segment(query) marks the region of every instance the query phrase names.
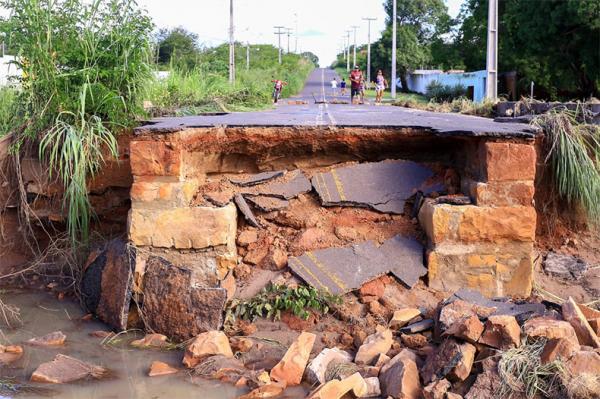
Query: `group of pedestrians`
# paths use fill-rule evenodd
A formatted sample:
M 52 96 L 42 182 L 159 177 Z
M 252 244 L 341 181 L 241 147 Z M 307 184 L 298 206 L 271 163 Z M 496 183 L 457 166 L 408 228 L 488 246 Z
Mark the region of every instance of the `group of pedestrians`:
M 365 91 L 367 82 L 359 66 L 355 66 L 353 70 L 349 73 L 351 104 L 363 104 L 364 102 Z M 375 103 L 379 105 L 382 101 L 383 94 L 388 85 L 386 79 L 384 78 L 382 70 L 378 70 L 376 78 L 374 82 L 375 86 L 376 96 Z M 338 82 L 335 76 L 331 82 L 332 96 L 337 96 Z M 342 78 L 339 84 L 341 91 L 341 96 L 346 96 L 346 86 L 347 84 L 345 78 Z

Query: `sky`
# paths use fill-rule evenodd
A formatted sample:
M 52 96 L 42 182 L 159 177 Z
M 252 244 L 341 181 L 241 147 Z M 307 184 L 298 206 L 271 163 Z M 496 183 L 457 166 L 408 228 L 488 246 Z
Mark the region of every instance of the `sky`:
M 329 66 L 341 50 L 345 31 L 356 25 L 356 41 L 358 45 L 368 43 L 367 22 L 361 18 L 378 18 L 371 25 L 371 40 L 376 41 L 384 28 L 386 15 L 383 6 L 383 0 L 234 0 L 235 40 L 255 44 L 277 44 L 274 26 L 283 26 L 293 29 L 289 39 L 291 52 L 296 50 L 296 26 L 298 33 L 297 51 L 311 51 L 319 57 L 321 66 Z M 138 0 L 139 4 L 148 10 L 158 28 L 169 28 L 181 26 L 198 34 L 200 43 L 207 46 L 217 45 L 228 41 L 229 19 L 229 0 Z M 464 0 L 445 0 L 451 16 L 456 16 Z M 282 47 L 287 50 L 288 38 L 286 34 L 281 36 Z M 355 41 L 353 31 L 350 35 L 351 44 Z

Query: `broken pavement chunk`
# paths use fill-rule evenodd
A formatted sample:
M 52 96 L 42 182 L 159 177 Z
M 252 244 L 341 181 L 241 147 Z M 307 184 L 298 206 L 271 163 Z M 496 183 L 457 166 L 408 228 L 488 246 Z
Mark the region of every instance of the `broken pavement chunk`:
M 261 227 L 249 206 L 244 198 L 241 194 L 236 194 L 234 197 L 234 201 L 240 211 L 244 216 L 245 220 L 253 227 Z
M 95 313 L 99 319 L 120 331 L 127 329 L 127 321 L 132 292 L 133 278 L 132 265 L 136 263 L 133 260 L 134 252 L 128 248 L 127 243 L 119 238 L 106 243 L 107 245 L 86 269 L 82 280 L 81 287 L 84 303 L 88 310 Z
M 257 185 L 282 176 L 284 175 L 285 171 L 270 171 L 268 172 L 264 172 L 252 175 L 248 177 L 244 178 L 229 178 L 230 182 L 238 186 L 245 187 Z
M 253 192 L 244 192 L 244 194 L 249 194 L 264 195 L 288 200 L 296 197 L 301 194 L 311 191 L 312 187 L 310 182 L 306 177 L 303 172 L 299 170 L 295 170 L 286 174 L 285 178 L 280 182 L 275 182 L 259 186 Z
M 227 293 L 224 288 L 211 288 L 196 286 L 193 282 L 192 271 L 179 267 L 157 256 L 151 256 L 146 263 L 146 271 L 144 275 L 144 301 L 141 309 L 148 327 L 158 333 L 162 333 L 179 340 L 186 340 L 206 331 L 217 330 L 221 327 L 223 319 L 223 310 L 225 305 Z
M 264 212 L 270 212 L 284 209 L 289 206 L 289 201 L 275 197 L 265 196 L 256 196 L 248 195 L 244 197 L 248 201 L 253 205 L 260 210 Z
M 574 256 L 566 254 L 560 254 L 553 252 L 549 252 L 546 257 L 543 263 L 543 268 L 546 273 L 568 280 L 578 280 L 586 273 L 588 266 L 584 261 Z
M 423 249 L 420 243 L 411 238 L 397 236 L 386 241 L 381 247 L 377 247 L 371 240 L 348 247 L 338 248 L 330 248 L 308 252 L 299 257 L 289 257 L 288 264 L 292 271 L 313 287 L 335 294 L 342 294 L 360 288 L 364 283 L 384 274 L 391 272 L 408 286 L 412 287 L 416 284 L 419 278 L 427 273 L 427 269 L 423 265 Z
M 386 161 L 382 162 L 357 164 L 333 169 L 328 172 L 316 174 L 312 179 L 312 183 L 324 206 L 348 206 L 365 207 L 386 213 L 403 214 L 405 201 L 426 185 L 427 180 L 433 176 L 433 171 L 412 161 Z

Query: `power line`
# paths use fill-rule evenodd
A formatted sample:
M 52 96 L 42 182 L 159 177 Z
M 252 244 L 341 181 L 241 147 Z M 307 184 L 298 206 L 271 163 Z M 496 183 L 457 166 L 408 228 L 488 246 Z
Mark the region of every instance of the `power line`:
M 277 32 L 273 33 L 278 36 L 278 60 L 280 65 L 282 62 L 282 58 L 281 39 L 281 35 L 285 34 L 286 33 L 281 30 L 286 28 L 283 26 L 276 26 L 273 28 L 277 29 Z

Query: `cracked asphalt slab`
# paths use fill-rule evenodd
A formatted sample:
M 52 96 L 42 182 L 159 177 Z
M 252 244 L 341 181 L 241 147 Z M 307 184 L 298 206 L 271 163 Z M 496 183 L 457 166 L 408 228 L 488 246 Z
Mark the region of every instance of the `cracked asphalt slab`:
M 346 96 L 332 96 L 330 82 L 334 76 L 340 78 L 333 70 L 320 68 L 311 73 L 301 94 L 282 100 L 270 110 L 255 112 L 235 112 L 226 114 L 155 118 L 135 130 L 137 134 L 154 133 L 158 134 L 179 131 L 189 128 L 216 127 L 334 127 L 392 128 L 410 128 L 426 130 L 433 135 L 442 136 L 509 137 L 513 138 L 534 139 L 538 131 L 529 125 L 521 123 L 505 123 L 495 122 L 491 119 L 454 113 L 439 113 L 387 105 L 378 106 L 371 104 L 358 105 L 346 104 L 331 104 L 337 101 L 350 102 L 349 87 Z

